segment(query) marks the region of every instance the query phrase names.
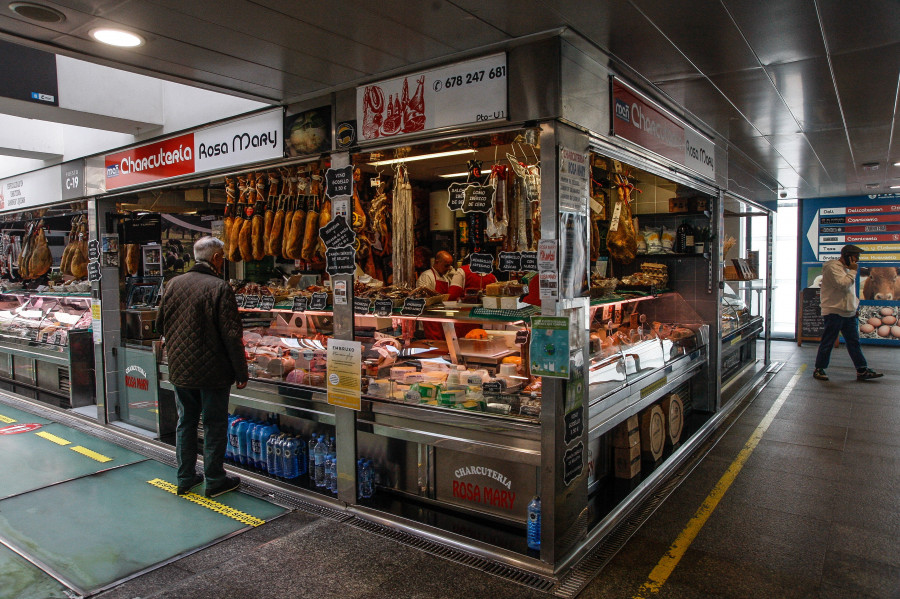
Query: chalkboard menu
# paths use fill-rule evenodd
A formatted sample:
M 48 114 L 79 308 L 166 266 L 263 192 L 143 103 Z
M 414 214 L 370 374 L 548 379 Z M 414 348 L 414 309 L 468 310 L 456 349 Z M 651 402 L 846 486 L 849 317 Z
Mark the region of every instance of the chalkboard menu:
M 327 305 L 328 298 L 328 294 L 323 292 L 317 292 L 313 293 L 311 299 L 309 303 L 309 309 L 316 311 L 322 311 L 326 309 Z
M 490 185 L 469 184 L 464 191 L 464 204 L 462 208 L 464 212 L 468 213 L 473 212 L 480 212 L 485 213 L 489 212 L 492 206 L 495 192 L 494 186 Z
M 371 309 L 372 304 L 372 300 L 365 298 L 353 297 L 353 310 L 355 314 L 365 315 L 369 313 Z
M 455 211 L 462 210 L 465 199 L 465 189 L 468 184 L 458 183 L 454 183 L 449 186 L 448 207 L 451 211 Z
M 493 256 L 490 254 L 475 253 L 470 256 L 470 269 L 473 273 L 482 274 L 488 274 L 492 272 L 493 268 Z
M 382 317 L 387 317 L 391 315 L 393 311 L 393 301 L 389 299 L 376 299 L 374 305 L 374 310 L 376 315 Z
M 820 307 L 820 288 L 804 288 L 801 293 L 800 319 L 800 340 L 817 341 L 821 339 L 824 328 L 824 323 Z
M 304 296 L 296 296 L 293 298 L 292 311 L 295 312 L 303 312 L 307 310 L 308 306 L 308 298 Z
M 537 258 L 537 251 L 529 251 L 527 252 L 521 252 L 521 271 L 538 271 Z
M 516 272 L 522 270 L 522 254 L 519 252 L 501 252 L 499 256 L 499 270 L 507 272 Z
M 266 311 L 273 310 L 275 303 L 275 297 L 271 295 L 266 295 L 261 297 L 259 305 L 260 310 Z

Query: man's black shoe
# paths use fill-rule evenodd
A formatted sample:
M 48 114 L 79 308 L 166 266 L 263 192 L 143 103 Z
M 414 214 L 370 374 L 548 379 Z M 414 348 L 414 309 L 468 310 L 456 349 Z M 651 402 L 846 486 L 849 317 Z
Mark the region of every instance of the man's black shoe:
M 822 380 L 826 381 L 830 379 L 829 378 L 826 373 L 824 369 L 820 369 L 818 368 L 814 370 L 813 377 L 818 380 Z
M 192 489 L 200 484 L 204 481 L 204 476 L 196 473 L 190 482 L 182 484 L 179 484 L 177 488 L 177 495 L 185 495 L 189 493 Z
M 879 373 L 871 369 L 866 369 L 862 371 L 857 371 L 857 380 L 868 380 L 882 377 L 884 373 Z
M 236 489 L 240 486 L 240 477 L 227 477 L 224 481 L 214 486 L 207 485 L 205 492 L 205 496 L 209 498 L 215 497 Z

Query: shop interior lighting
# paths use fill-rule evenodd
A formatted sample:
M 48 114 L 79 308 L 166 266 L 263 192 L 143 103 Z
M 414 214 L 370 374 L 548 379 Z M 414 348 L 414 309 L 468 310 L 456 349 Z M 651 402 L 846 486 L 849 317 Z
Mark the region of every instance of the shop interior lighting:
M 900 167 L 900 162 L 897 162 L 893 163 L 893 167 L 894 166 Z
M 24 18 L 34 21 L 44 23 L 63 23 L 66 19 L 66 15 L 56 9 L 33 2 L 11 2 L 8 6 L 11 11 Z
M 90 31 L 91 37 L 100 42 L 109 45 L 120 47 L 136 47 L 144 44 L 144 39 L 140 36 L 132 32 L 120 29 L 110 28 L 99 28 Z
M 475 149 L 466 149 L 464 150 L 448 151 L 409 157 L 384 160 L 368 163 L 372 166 L 382 166 L 415 161 L 426 160 L 464 154 L 471 154 L 475 153 Z
M 458 172 L 456 173 L 442 174 L 438 177 L 445 178 L 459 178 L 468 176 L 471 173 L 467 172 Z
M 889 187 L 891 188 L 889 189 L 900 189 L 900 185 L 893 185 Z

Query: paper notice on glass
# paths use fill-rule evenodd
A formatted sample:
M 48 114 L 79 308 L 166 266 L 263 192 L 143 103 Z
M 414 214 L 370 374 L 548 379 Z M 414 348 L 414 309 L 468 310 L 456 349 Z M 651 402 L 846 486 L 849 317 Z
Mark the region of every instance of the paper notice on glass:
M 340 340 L 329 338 L 327 345 L 327 400 L 329 404 L 356 410 L 361 410 L 361 364 L 362 346 L 360 342 Z
M 569 321 L 568 317 L 533 316 L 531 320 L 532 324 L 532 335 L 530 349 L 531 375 L 561 378 L 569 378 Z
M 94 344 L 102 344 L 102 330 L 101 307 L 100 299 L 92 299 L 91 302 L 92 324 L 92 339 Z

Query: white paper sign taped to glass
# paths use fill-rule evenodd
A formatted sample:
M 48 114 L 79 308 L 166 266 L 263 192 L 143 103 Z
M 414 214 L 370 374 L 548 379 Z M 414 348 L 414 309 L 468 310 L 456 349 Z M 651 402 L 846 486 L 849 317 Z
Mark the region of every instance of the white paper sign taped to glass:
M 472 123 L 507 119 L 507 58 L 505 52 L 441 68 L 357 87 L 357 122 L 361 124 L 359 141 L 364 141 Z
M 568 211 L 586 215 L 589 195 L 589 157 L 587 153 L 573 150 L 563 147 L 559 147 L 559 190 L 558 195 L 560 211 Z

